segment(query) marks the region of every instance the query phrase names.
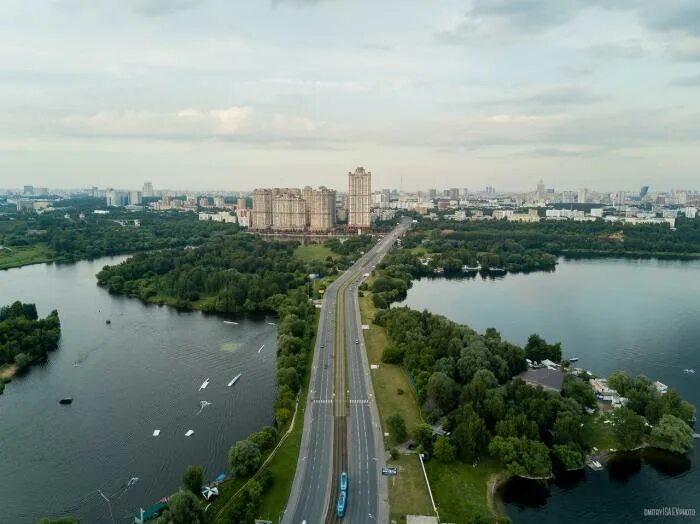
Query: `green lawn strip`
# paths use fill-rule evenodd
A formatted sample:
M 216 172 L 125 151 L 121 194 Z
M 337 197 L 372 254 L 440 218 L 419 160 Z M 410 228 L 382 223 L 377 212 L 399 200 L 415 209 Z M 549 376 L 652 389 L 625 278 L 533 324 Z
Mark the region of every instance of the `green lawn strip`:
M 295 256 L 301 260 L 306 261 L 325 261 L 328 256 L 330 256 L 334 259 L 338 257 L 328 248 L 322 244 L 305 244 L 297 247 L 294 253 Z
M 406 515 L 433 515 L 432 506 L 426 486 L 419 459 L 416 454 L 400 456 L 397 460 L 390 460 L 391 465 L 399 467 L 399 474 L 395 477 L 388 477 L 389 488 L 390 518 L 398 523 L 406 523 Z
M 50 262 L 55 259 L 55 255 L 48 247 L 43 244 L 35 244 L 35 245 L 24 247 L 11 247 L 0 250 L 0 269 L 7 269 L 26 265 Z
M 370 330 L 363 331 L 370 364 L 379 364 L 380 368 L 371 370 L 374 392 L 382 422 L 383 428 L 387 427 L 386 420 L 391 414 L 398 412 L 403 416 L 409 433 L 422 420 L 417 399 L 405 371 L 399 366 L 380 363 L 383 349 L 389 344 L 386 333 L 383 327 L 372 324 L 371 320 L 374 316 L 376 309 L 372 303 L 371 293 L 366 292 L 360 299 L 360 308 L 363 323 L 370 325 Z M 396 480 L 389 481 L 389 497 L 391 518 L 400 522 L 405 522 L 405 514 L 432 515 L 433 511 L 424 477 L 416 455 L 406 455 L 390 462 L 402 468 Z M 394 444 L 385 440 L 385 447 Z
M 503 471 L 497 461 L 490 459 L 483 459 L 477 467 L 459 462 L 444 464 L 434 459 L 426 462 L 426 470 L 439 513 L 442 522 L 464 522 L 479 515 L 484 516 L 495 516 L 493 512 L 498 510 L 494 507 L 490 507 L 488 491 L 491 477 L 497 475 L 502 475 Z

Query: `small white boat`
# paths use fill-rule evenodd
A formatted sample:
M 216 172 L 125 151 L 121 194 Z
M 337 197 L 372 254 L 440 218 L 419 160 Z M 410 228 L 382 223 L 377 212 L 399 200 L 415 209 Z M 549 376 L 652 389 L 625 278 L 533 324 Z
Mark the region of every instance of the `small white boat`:
M 569 362 L 576 362 L 580 359 L 577 357 L 571 357 L 573 358 L 568 358 Z
M 188 430 L 185 434 L 186 437 L 188 437 L 195 433 L 194 432 L 191 428 L 190 430 Z
M 258 353 L 260 353 L 265 346 L 264 344 L 259 348 Z
M 153 437 L 158 437 L 160 434 L 161 430 L 157 429 L 153 431 Z
M 206 387 L 209 385 L 209 378 L 207 378 L 202 384 L 199 389 L 199 391 L 200 391 L 207 388 Z
M 239 325 L 239 323 L 234 321 L 224 320 L 223 322 L 224 324 L 235 325 Z
M 272 326 L 276 326 L 276 323 L 272 322 L 267 322 L 267 324 Z
M 240 373 L 234 377 L 228 384 L 228 387 L 230 387 L 234 385 L 239 379 L 242 375 L 242 373 Z
M 693 369 L 689 369 L 687 368 L 683 370 L 684 373 L 689 374 L 694 374 L 695 372 L 695 370 Z

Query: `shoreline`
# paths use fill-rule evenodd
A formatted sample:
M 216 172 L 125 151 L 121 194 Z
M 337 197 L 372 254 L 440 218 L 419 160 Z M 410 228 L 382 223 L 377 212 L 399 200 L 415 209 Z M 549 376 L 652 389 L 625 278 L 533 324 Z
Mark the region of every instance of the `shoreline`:
M 5 381 L 9 381 L 16 375 L 17 371 L 17 366 L 14 364 L 6 364 L 0 367 L 0 380 Z

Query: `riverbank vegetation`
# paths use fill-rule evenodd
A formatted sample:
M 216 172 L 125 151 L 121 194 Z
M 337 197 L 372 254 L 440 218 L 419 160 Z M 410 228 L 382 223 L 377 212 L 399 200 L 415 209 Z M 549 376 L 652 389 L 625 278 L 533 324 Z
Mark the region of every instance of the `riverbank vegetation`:
M 473 276 L 480 272 L 484 274 L 502 274 L 506 272 L 553 271 L 560 256 L 583 258 L 610 257 L 651 257 L 683 259 L 700 257 L 700 220 L 679 219 L 675 232 L 666 225 L 619 225 L 602 222 L 568 222 L 515 223 L 506 221 L 440 222 L 420 222 L 403 240 L 403 249 L 388 253 L 380 267 L 380 276 L 374 280 L 372 290 L 378 307 L 386 307 L 393 301 L 403 299 L 413 279 L 429 276 Z
M 557 469 L 571 470 L 583 468 L 588 454 L 600 440 L 597 430 L 597 419 L 604 416 L 589 413 L 596 405 L 596 397 L 587 382 L 567 372 L 560 392 L 531 386 L 515 376 L 527 368 L 526 358 L 561 360 L 560 344 L 549 344 L 536 334 L 530 337 L 525 348 L 504 341 L 496 330 L 490 328 L 483 334 L 434 314 L 401 308 L 376 311 L 373 322 L 385 330 L 388 340 L 382 356 L 383 363 L 402 368 L 414 384 L 422 416 L 431 425 L 411 428 L 419 451 L 433 457 L 429 462 L 428 470 L 438 505 L 450 498 L 452 474 L 445 479 L 430 474 L 440 469 L 435 463 L 478 470 L 482 463 L 499 463 L 509 474 L 529 478 L 550 478 Z M 659 393 L 649 379 L 642 377 L 631 379 L 622 372 L 611 376 L 611 382 L 629 397 L 628 407 L 613 410 L 606 425 L 616 449 L 634 449 L 642 445 L 657 446 L 670 451 L 685 452 L 692 446 L 692 432 L 689 425 L 695 414 L 694 408 L 670 388 L 665 394 Z M 469 514 L 483 512 L 478 505 Z
M 60 337 L 60 323 L 57 310 L 52 311 L 45 319 L 39 319 L 35 304 L 25 304 L 17 301 L 10 305 L 0 308 L 0 366 L 8 365 L 18 372 L 25 372 L 30 365 L 45 361 L 49 352 L 57 348 Z M 5 388 L 3 383 L 0 393 Z
M 158 213 L 147 212 L 131 213 L 115 210 L 106 215 L 96 215 L 87 210 L 71 208 L 66 210 L 68 219 L 63 211 L 39 214 L 11 214 L 0 216 L 0 269 L 44 262 L 64 262 L 159 249 L 199 245 L 218 233 L 237 231 L 239 226 L 198 220 L 196 215 L 191 213 L 166 212 Z

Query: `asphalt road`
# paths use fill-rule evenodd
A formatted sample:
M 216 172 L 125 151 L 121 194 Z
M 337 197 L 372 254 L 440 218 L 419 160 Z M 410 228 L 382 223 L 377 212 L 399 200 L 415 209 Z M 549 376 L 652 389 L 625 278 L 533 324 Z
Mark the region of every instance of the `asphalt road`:
M 329 286 L 323 300 L 305 412 L 303 434 L 296 472 L 287 506 L 282 519 L 283 524 L 319 524 L 326 521 L 332 482 L 339 482 L 333 475 L 333 409 L 334 399 L 333 376 L 335 348 L 334 343 L 335 316 L 338 298 L 344 301 L 344 318 L 339 320 L 345 322 L 345 343 L 347 363 L 346 393 L 350 403 L 347 412 L 347 437 L 349 485 L 347 512 L 344 521 L 351 523 L 388 522 L 388 502 L 386 492 L 386 482 L 381 479 L 381 468 L 384 463 L 383 439 L 378 411 L 375 402 L 362 334 L 357 295 L 357 286 L 393 245 L 395 241 L 408 227 L 409 223 L 404 221 Z M 347 396 L 338 391 L 338 401 L 344 402 Z

